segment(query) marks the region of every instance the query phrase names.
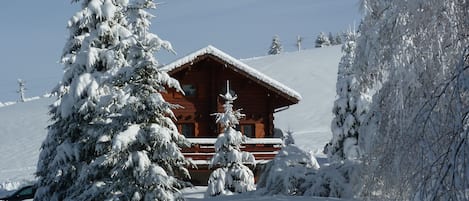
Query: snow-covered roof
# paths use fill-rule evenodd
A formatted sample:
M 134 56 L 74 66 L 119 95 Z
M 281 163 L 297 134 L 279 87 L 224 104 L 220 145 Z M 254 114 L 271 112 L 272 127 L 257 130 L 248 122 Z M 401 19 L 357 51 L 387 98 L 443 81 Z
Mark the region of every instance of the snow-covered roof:
M 206 47 L 194 52 L 171 63 L 165 66 L 161 67 L 161 70 L 169 72 L 174 70 L 184 65 L 189 63 L 193 63 L 198 57 L 205 55 L 212 55 L 231 65 L 235 69 L 243 72 L 251 76 L 267 86 L 270 86 L 280 92 L 296 100 L 296 102 L 300 101 L 302 98 L 300 94 L 296 91 L 277 81 L 244 63 L 222 51 L 210 45 Z

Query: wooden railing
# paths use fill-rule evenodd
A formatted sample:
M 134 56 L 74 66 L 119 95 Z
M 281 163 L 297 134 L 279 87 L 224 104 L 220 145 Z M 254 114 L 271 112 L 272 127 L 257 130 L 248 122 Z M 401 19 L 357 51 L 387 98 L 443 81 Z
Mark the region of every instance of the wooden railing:
M 253 154 L 257 162 L 265 161 L 273 159 L 278 152 L 281 148 L 282 144 L 282 140 L 279 138 L 250 138 L 242 144 L 241 149 L 243 151 L 249 152 Z M 215 152 L 214 143 L 215 145 L 216 138 L 187 138 L 192 143 L 192 147 L 188 148 L 184 148 L 182 151 L 184 156 L 193 160 L 199 163 L 207 163 L 213 156 Z

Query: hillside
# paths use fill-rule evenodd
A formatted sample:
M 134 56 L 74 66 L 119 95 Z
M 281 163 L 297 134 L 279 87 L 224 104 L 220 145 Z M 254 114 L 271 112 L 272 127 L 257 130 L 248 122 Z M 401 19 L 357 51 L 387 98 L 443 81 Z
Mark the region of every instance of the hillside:
M 294 137 L 298 145 L 306 150 L 311 150 L 318 154 L 324 145 L 330 138 L 330 131 L 329 127 L 332 116 L 331 110 L 335 94 L 335 85 L 337 66 L 340 56 L 340 46 L 307 50 L 300 52 L 285 53 L 280 55 L 260 57 L 243 60 L 242 61 L 301 93 L 303 98 L 300 103 L 284 111 L 275 114 L 275 122 L 277 128 L 294 131 Z M 51 104 L 55 98 L 43 98 L 26 102 L 0 107 L 0 163 L 0 196 L 4 190 L 11 190 L 26 182 L 34 180 L 34 173 L 41 143 L 46 136 L 47 132 L 46 128 L 49 123 L 49 119 L 47 106 Z
M 297 144 L 303 149 L 308 151 L 312 151 L 316 154 L 320 154 L 325 144 L 330 140 L 331 136 L 330 126 L 332 119 L 332 108 L 335 97 L 335 86 L 337 74 L 337 68 L 341 55 L 340 46 L 332 46 L 334 47 L 319 48 L 306 50 L 299 52 L 294 52 L 277 55 L 246 59 L 242 61 L 251 66 L 282 83 L 299 92 L 303 98 L 299 104 L 292 106 L 288 109 L 275 114 L 275 126 L 285 131 L 289 130 L 292 131 Z
M 13 104 L 8 106 L 0 107 L 0 183 L 0 194 L 2 189 L 8 190 L 16 187 L 20 183 L 30 181 L 34 178 L 33 174 L 36 168 L 36 164 L 41 144 L 47 133 L 46 128 L 49 122 L 48 109 L 48 105 L 52 103 L 53 98 L 42 98 L 22 103 Z

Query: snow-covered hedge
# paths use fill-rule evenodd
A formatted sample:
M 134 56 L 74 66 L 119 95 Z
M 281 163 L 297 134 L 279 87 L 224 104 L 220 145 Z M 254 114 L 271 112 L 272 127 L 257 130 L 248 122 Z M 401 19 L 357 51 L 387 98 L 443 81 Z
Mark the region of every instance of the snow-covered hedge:
M 257 185 L 258 193 L 271 195 L 280 194 L 285 195 L 308 196 L 351 198 L 360 190 L 357 182 L 359 181 L 359 163 L 352 161 L 344 161 L 325 165 L 321 168 L 312 154 L 303 151 L 294 145 L 288 145 L 282 149 L 276 157 L 270 162 L 266 166 L 265 170 L 261 176 Z
M 304 151 L 294 145 L 289 145 L 282 148 L 274 159 L 267 163 L 265 169 L 261 175 L 257 184 L 258 192 L 265 194 L 301 195 L 306 191 L 302 185 L 306 183 L 306 179 L 305 175 L 309 174 L 319 169 L 319 165 L 316 160 L 311 154 Z
M 331 164 L 324 166 L 318 170 L 310 173 L 305 177 L 306 182 L 303 184 L 305 191 L 303 195 L 308 196 L 335 197 L 342 198 L 351 198 L 359 192 L 361 185 L 359 185 L 360 177 L 359 179 L 360 164 L 353 161 L 347 160 L 340 162 Z

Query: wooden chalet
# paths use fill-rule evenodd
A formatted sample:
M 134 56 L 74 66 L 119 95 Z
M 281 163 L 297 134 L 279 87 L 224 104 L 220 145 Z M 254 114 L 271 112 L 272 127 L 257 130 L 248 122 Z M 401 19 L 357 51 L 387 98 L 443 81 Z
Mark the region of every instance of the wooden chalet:
M 226 84 L 229 80 L 231 93 L 235 93 L 239 97 L 233 104 L 235 109 L 241 108 L 246 117 L 240 120 L 239 131 L 250 138 L 242 148 L 253 153 L 257 161 L 265 162 L 273 158 L 279 149 L 282 142 L 280 138 L 274 138 L 274 113 L 286 109 L 291 105 L 298 103 L 301 97 L 297 92 L 278 82 L 260 72 L 212 46 L 208 46 L 161 68 L 171 76 L 178 80 L 185 94 L 184 95 L 172 89 L 163 95 L 166 101 L 184 107 L 173 111 L 177 119 L 176 123 L 180 132 L 193 143 L 193 147 L 183 150 L 185 157 L 193 159 L 199 168 L 190 170 L 195 183 L 205 183 L 210 172 L 207 167 L 208 162 L 214 154 L 214 142 L 222 130 L 215 122 L 215 118 L 211 114 L 223 111 L 224 101 L 219 94 L 225 94 L 227 89 Z

